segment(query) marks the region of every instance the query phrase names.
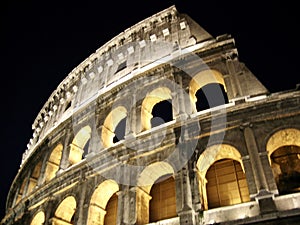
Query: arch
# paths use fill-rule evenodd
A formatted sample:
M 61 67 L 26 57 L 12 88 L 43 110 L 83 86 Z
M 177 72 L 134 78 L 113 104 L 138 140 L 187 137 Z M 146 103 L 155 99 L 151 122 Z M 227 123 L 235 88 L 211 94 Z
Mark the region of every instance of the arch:
M 62 225 L 73 224 L 74 216 L 76 209 L 77 205 L 76 200 L 73 196 L 68 196 L 60 203 L 55 212 L 55 215 L 53 219 L 52 220 L 52 225 Z
M 171 99 L 167 100 L 163 100 L 154 105 L 152 109 L 152 116 L 153 116 L 150 121 L 151 125 L 152 128 L 160 125 L 173 120 L 173 116 Z
M 88 147 L 87 144 L 91 137 L 91 130 L 90 126 L 85 126 L 78 131 L 71 143 L 70 146 L 69 161 L 70 165 L 73 165 L 81 161 L 83 157 L 84 152 L 87 152 Z
M 56 175 L 56 173 L 59 169 L 61 159 L 62 155 L 63 146 L 62 144 L 58 144 L 52 151 L 47 161 L 46 166 L 44 178 L 46 183 L 47 182 L 54 178 Z
M 169 88 L 165 87 L 161 87 L 155 89 L 148 94 L 147 95 L 144 99 L 142 103 L 141 116 L 141 120 L 142 130 L 147 130 L 151 129 L 152 125 L 151 124 L 151 119 L 153 118 L 152 111 L 154 106 L 160 102 L 164 101 L 166 100 L 170 102 L 172 100 L 171 91 Z
M 154 163 L 153 163 L 144 168 L 144 169 L 140 174 L 137 181 L 137 186 L 141 188 L 147 193 L 149 194 L 152 186 L 159 178 L 165 175 L 170 175 L 174 174 L 174 170 L 172 166 L 168 163 L 164 162 L 156 162 Z
M 270 163 L 276 183 L 280 195 L 281 194 L 288 194 L 300 191 L 300 130 L 292 128 L 286 128 L 278 131 L 271 136 L 267 142 L 266 148 L 268 153 Z
M 215 162 L 226 159 L 230 159 L 230 160 L 238 162 L 241 167 L 242 172 L 244 173 L 244 169 L 240 152 L 233 146 L 232 145 L 224 144 L 217 144 L 209 147 L 202 153 L 197 161 L 197 173 L 199 184 L 199 189 L 204 206 L 205 209 L 208 209 L 207 186 L 206 188 L 207 182 L 207 178 L 206 176 L 209 169 Z M 243 197 L 247 195 L 248 194 L 245 194 L 247 190 L 243 190 Z M 245 180 L 243 181 L 242 181 L 244 186 L 247 185 L 246 180 Z
M 127 117 L 124 117 L 124 118 L 120 120 L 120 121 L 117 125 L 114 132 L 115 134 L 115 136 L 113 138 L 113 143 L 116 143 L 123 139 L 124 139 L 126 130 L 126 123 Z
M 18 190 L 16 198 L 16 204 L 22 199 L 25 193 L 26 186 L 28 182 L 28 178 L 25 178 L 21 184 L 20 188 Z
M 27 190 L 28 195 L 30 193 L 31 193 L 36 186 L 38 182 L 38 179 L 40 176 L 42 165 L 42 161 L 39 161 L 37 165 L 34 168 L 29 179 L 29 184 Z
M 44 225 L 45 221 L 45 213 L 42 211 L 38 211 L 40 212 L 36 213 L 31 222 L 30 225 Z
M 226 158 L 228 159 L 222 159 L 215 162 L 211 165 L 206 174 L 206 179 L 207 205 L 208 209 L 238 204 L 240 203 L 247 202 L 250 200 L 249 192 L 245 174 L 242 169 L 241 165 L 238 161 Z
M 114 203 L 115 205 L 116 198 L 111 201 L 110 200 L 119 190 L 119 185 L 113 180 L 107 180 L 98 185 L 97 187 L 93 193 L 90 201 L 88 213 L 88 217 L 87 224 L 90 225 L 103 225 L 105 221 L 106 210 L 107 204 L 108 206 L 109 201 Z
M 300 130 L 293 128 L 285 128 L 287 129 L 283 129 L 276 132 L 268 139 L 266 146 L 267 151 L 270 159 L 270 155 L 276 150 L 281 147 L 286 146 L 294 145 L 296 146 L 300 146 Z
M 174 178 L 167 175 L 167 179 L 163 176 L 157 180 L 153 186 L 152 187 L 150 193 L 151 199 L 149 205 L 149 222 L 155 222 L 161 220 L 172 218 L 177 216 L 176 207 L 176 193 L 175 182 Z
M 199 174 L 201 177 L 205 177 L 207 171 L 210 166 L 215 162 L 222 159 L 229 158 L 237 161 L 242 165 L 243 165 L 241 155 L 240 153 L 234 146 L 226 144 L 216 144 L 218 145 L 213 145 L 209 147 L 202 153 L 197 161 L 197 170 Z
M 116 225 L 117 223 L 118 201 L 118 196 L 115 192 L 109 200 L 106 206 L 106 213 L 104 219 L 104 225 Z
M 155 184 L 159 182 L 163 182 L 169 178 L 174 174 L 174 170 L 172 166 L 169 164 L 165 162 L 156 162 L 147 166 L 140 174 L 137 180 L 136 196 L 137 214 L 137 218 L 138 224 L 145 224 L 149 223 L 150 217 L 150 201 L 152 198 L 150 193 L 152 188 Z M 174 205 L 171 206 L 174 207 Z
M 189 93 L 192 104 L 195 111 L 197 111 L 196 105 L 197 101 L 197 97 L 196 95 L 199 90 L 204 89 L 205 97 L 210 97 L 209 102 L 209 103 L 214 102 L 212 98 L 216 98 L 210 94 L 211 87 L 209 87 L 213 84 L 217 84 L 221 87 L 224 88 L 224 94 L 222 90 L 223 89 L 217 88 L 219 87 L 214 87 L 212 91 L 217 92 L 213 95 L 218 94 L 217 96 L 224 98 L 224 104 L 228 102 L 227 95 L 227 91 L 224 80 L 223 75 L 219 72 L 215 70 L 204 70 L 195 75 L 191 81 L 190 80 L 189 89 Z M 219 104 L 223 103 L 222 99 L 218 100 L 217 100 L 215 104 L 212 104 L 212 106 L 221 105 Z
M 105 120 L 103 125 L 101 139 L 104 146 L 105 147 L 109 147 L 113 145 L 114 143 L 114 139 L 116 135 L 116 132 L 115 132 L 118 125 L 124 119 L 127 117 L 127 112 L 126 108 L 122 106 L 117 106 L 119 107 L 114 108 L 107 116 Z M 118 140 L 122 139 L 124 137 L 117 137 Z M 119 129 L 125 129 L 125 126 L 123 126 Z M 120 132 L 125 134 L 125 132 L 124 131 Z

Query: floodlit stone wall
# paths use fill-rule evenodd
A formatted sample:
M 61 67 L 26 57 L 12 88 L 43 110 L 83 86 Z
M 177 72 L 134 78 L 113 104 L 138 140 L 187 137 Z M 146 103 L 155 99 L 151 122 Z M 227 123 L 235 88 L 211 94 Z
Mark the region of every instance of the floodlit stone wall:
M 270 93 L 239 59 L 233 38 L 228 34 L 214 38 L 188 16 L 180 13 L 172 6 L 122 32 L 100 48 L 71 72 L 52 94 L 33 123 L 33 135 L 23 156 L 23 161 L 8 194 L 6 215 L 0 223 L 7 225 L 29 224 L 33 225 L 50 224 L 54 225 L 77 224 L 101 225 L 106 224 L 149 224 L 153 225 L 198 224 L 277 224 L 278 220 L 296 225 L 300 218 L 299 191 L 300 143 L 300 91 L 296 89 L 278 93 Z

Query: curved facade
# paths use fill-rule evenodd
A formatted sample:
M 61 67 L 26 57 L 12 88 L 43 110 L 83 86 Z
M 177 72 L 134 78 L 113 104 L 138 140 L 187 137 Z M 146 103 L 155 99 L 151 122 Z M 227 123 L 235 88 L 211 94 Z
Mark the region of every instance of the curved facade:
M 77 67 L 63 80 L 45 104 L 32 125 L 33 135 L 28 144 L 19 171 L 12 184 L 7 198 L 6 213 L 0 224 L 9 225 L 35 225 L 48 224 L 57 225 L 76 224 L 80 225 L 143 224 L 277 224 L 281 222 L 295 225 L 300 218 L 300 93 L 298 89 L 271 94 L 239 59 L 234 40 L 229 34 L 213 37 L 187 15 L 180 13 L 172 6 L 146 19 L 124 31 L 100 48 Z

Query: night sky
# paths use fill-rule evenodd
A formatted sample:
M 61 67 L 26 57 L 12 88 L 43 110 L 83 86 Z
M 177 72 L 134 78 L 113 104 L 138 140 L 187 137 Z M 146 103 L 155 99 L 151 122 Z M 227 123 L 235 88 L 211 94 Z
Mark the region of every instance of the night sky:
M 1 134 L 1 143 L 2 147 L 0 185 L 0 221 L 3 217 L 6 198 L 9 188 L 18 170 L 21 161 L 22 153 L 26 150 L 26 146 L 32 136 L 31 126 L 38 113 L 51 94 L 70 71 L 109 40 L 134 24 L 174 4 L 179 12 L 186 13 L 214 37 L 227 33 L 234 37 L 239 54 L 240 61 L 244 62 L 247 66 L 266 87 L 272 93 L 295 88 L 300 81 L 298 72 L 299 64 L 300 40 L 297 34 L 299 29 L 300 15 L 296 1 L 255 1 L 215 1 L 189 1 L 185 0 L 179 1 L 158 0 L 154 1 L 138 1 L 134 3 L 130 1 L 69 1 L 1 0 L 0 13 L 1 93 L 1 117 L 2 121 Z

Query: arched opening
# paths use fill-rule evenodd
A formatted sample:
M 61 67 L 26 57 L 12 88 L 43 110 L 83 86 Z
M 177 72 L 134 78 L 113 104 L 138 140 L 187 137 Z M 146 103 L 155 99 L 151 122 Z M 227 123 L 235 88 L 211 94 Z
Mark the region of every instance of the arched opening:
M 142 103 L 141 120 L 142 126 L 142 130 L 148 130 L 154 127 L 170 121 L 173 120 L 173 115 L 171 91 L 167 88 L 166 87 L 162 87 L 154 90 L 149 93 L 145 98 Z
M 91 137 L 91 128 L 88 126 L 84 126 L 86 127 L 81 128 L 79 132 L 77 133 L 72 142 L 70 145 L 69 161 L 70 165 L 70 166 L 75 164 L 81 161 L 85 155 L 86 153 L 87 155 L 89 141 Z
M 115 134 L 115 136 L 113 138 L 113 143 L 115 143 L 119 142 L 119 141 L 124 139 L 126 130 L 126 123 L 127 117 L 124 118 L 120 121 L 116 127 L 114 132 Z
M 28 182 L 28 178 L 26 179 L 24 179 L 18 191 L 16 198 L 15 204 L 16 204 L 22 199 L 24 194 L 25 194 L 25 189 Z
M 279 131 L 272 135 L 267 144 L 267 149 L 269 156 L 270 164 L 274 175 L 278 190 L 280 194 L 288 194 L 298 192 L 300 191 L 300 131 L 296 129 L 286 129 Z
M 30 224 L 31 225 L 44 225 L 45 219 L 45 215 L 43 211 L 41 211 L 37 213 L 32 220 Z
M 52 217 L 52 225 L 73 225 L 74 223 L 74 215 L 77 207 L 75 198 L 72 196 L 68 196 L 70 197 L 67 197 L 60 203 L 55 212 L 55 215 L 53 219 Z
M 109 200 L 106 207 L 106 213 L 104 219 L 104 225 L 115 225 L 117 222 L 117 217 L 118 201 L 118 197 L 116 193 L 109 199 Z
M 222 85 L 218 83 L 211 83 L 204 86 L 197 91 L 196 94 L 197 101 L 196 102 L 196 107 L 197 111 L 200 111 L 211 108 L 228 103 L 228 98 L 223 85 Z
M 105 147 L 109 147 L 123 139 L 124 139 L 126 126 L 127 112 L 126 108 L 122 106 L 119 106 L 115 108 L 107 115 L 102 128 L 102 132 L 101 139 L 104 146 Z
M 189 86 L 189 90 L 190 98 L 192 102 L 194 107 L 194 111 L 199 111 L 210 108 L 228 103 L 227 89 L 226 88 L 223 76 L 222 74 L 215 70 L 205 70 L 198 73 L 191 81 Z
M 206 185 L 208 205 L 208 209 L 237 204 L 249 201 L 249 192 L 247 184 L 245 175 L 243 171 L 240 163 L 234 160 L 230 159 L 222 159 L 215 162 L 208 170 L 206 176 L 207 183 Z
M 151 198 L 150 202 L 149 211 L 149 222 L 155 222 L 157 221 L 175 217 L 177 216 L 176 209 L 176 199 L 175 186 L 175 182 L 174 178 L 167 174 L 168 178 L 162 177 L 158 180 L 156 182 L 152 187 L 150 193 Z
M 46 168 L 45 171 L 45 182 L 47 182 L 54 178 L 56 175 L 56 173 L 59 169 L 59 167 L 62 155 L 63 146 L 62 144 L 58 144 L 52 151 L 47 162 Z
M 170 218 L 176 216 L 173 211 L 175 206 L 175 213 L 176 211 L 176 205 L 172 204 L 176 201 L 175 189 L 175 185 L 173 177 L 174 171 L 171 165 L 165 162 L 156 162 L 147 166 L 141 173 L 138 178 L 137 183 L 136 194 L 137 216 L 137 224 L 146 224 L 150 222 L 162 219 L 166 217 Z M 167 204 L 169 208 L 162 214 L 157 213 L 159 206 L 160 208 L 159 201 L 164 208 Z M 161 199 L 161 194 L 165 192 L 169 192 L 164 196 L 167 196 L 168 200 Z M 152 201 L 152 206 L 150 206 L 150 201 Z M 156 187 L 155 185 L 159 183 Z M 154 200 L 151 200 L 154 197 Z
M 241 156 L 238 150 L 234 147 L 230 145 L 226 144 L 217 144 L 209 147 L 201 154 L 197 162 L 197 175 L 199 183 L 199 193 L 201 194 L 200 198 L 202 199 L 204 209 L 215 208 L 227 203 L 229 205 L 245 202 L 250 200 L 248 186 L 245 175 L 242 161 Z M 224 190 L 223 186 L 227 187 L 231 187 L 230 186 L 235 188 L 235 195 L 229 196 L 231 197 L 226 197 L 226 193 L 222 196 L 218 194 L 217 189 Z M 213 172 L 222 165 L 224 166 L 224 169 L 219 172 L 214 174 Z M 240 201 L 238 201 L 238 198 L 234 198 L 237 192 L 241 193 L 239 195 Z M 216 186 L 219 181 L 225 182 L 224 185 Z M 223 179 L 221 172 L 227 173 Z M 227 198 L 227 201 L 223 200 Z M 226 177 L 228 179 L 226 182 Z M 235 180 L 232 179 L 235 177 Z
M 272 169 L 274 174 L 278 190 L 280 194 L 288 194 L 298 192 L 300 191 L 300 146 L 288 145 L 290 146 L 284 146 L 279 148 L 271 154 Z
M 40 175 L 42 165 L 42 161 L 40 161 L 34 168 L 30 177 L 29 182 L 28 188 L 27 191 L 28 194 L 32 192 L 32 190 L 36 187 L 38 180 L 38 179 Z
M 167 99 L 169 100 L 164 100 L 160 102 L 159 102 L 153 106 L 152 113 L 151 123 L 151 127 L 155 127 L 165 123 L 173 120 L 172 106 L 171 99 Z
M 92 195 L 90 202 L 88 213 L 88 217 L 87 224 L 99 225 L 110 224 L 116 224 L 117 218 L 117 208 L 118 202 L 116 193 L 119 191 L 119 187 L 117 183 L 115 181 L 111 180 L 107 180 L 98 185 L 97 187 Z

